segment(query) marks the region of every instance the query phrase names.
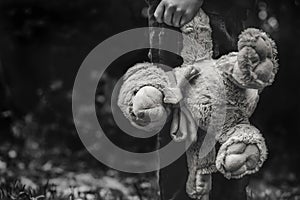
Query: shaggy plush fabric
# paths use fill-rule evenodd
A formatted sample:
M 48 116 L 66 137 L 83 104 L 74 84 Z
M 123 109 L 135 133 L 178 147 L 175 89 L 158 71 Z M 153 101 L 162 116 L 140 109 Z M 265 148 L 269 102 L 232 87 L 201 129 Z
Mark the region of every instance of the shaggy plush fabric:
M 192 64 L 202 60 L 209 59 L 212 57 L 213 47 L 212 41 L 212 37 L 211 35 L 212 31 L 209 23 L 209 19 L 207 15 L 201 10 L 200 11 L 194 18 L 191 22 L 181 28 L 181 30 L 183 34 L 183 48 L 181 52 L 181 56 L 182 56 L 185 64 Z

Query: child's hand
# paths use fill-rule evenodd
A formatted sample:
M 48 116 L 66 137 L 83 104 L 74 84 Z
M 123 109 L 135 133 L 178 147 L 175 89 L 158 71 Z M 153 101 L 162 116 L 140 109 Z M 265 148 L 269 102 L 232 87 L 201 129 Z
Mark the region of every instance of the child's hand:
M 163 23 L 163 22 L 171 26 L 180 27 L 184 25 L 194 18 L 193 17 L 197 14 L 197 13 L 202 5 L 203 1 L 204 0 L 162 0 L 156 9 L 154 15 L 159 23 Z

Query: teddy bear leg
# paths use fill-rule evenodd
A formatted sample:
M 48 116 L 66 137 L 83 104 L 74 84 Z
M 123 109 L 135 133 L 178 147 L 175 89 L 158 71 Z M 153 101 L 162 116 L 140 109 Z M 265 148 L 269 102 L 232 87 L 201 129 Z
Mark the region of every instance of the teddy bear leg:
M 262 165 L 266 158 L 267 151 L 265 143 L 263 138 L 258 129 L 250 125 L 245 124 L 241 124 L 236 126 L 228 132 L 232 134 L 227 141 L 222 144 L 218 153 L 216 161 L 216 166 L 219 171 L 224 174 L 225 177 L 229 179 L 232 178 L 240 178 L 247 174 L 251 174 L 257 172 Z
M 243 142 L 237 142 L 239 143 L 234 143 L 230 146 L 228 146 L 226 154 L 228 155 L 226 156 L 225 157 L 223 166 L 225 170 L 225 171 L 230 173 L 234 176 L 238 176 L 242 174 L 246 173 L 247 170 L 254 170 L 258 162 L 259 156 L 259 151 L 258 147 L 254 144 L 247 144 L 247 145 Z

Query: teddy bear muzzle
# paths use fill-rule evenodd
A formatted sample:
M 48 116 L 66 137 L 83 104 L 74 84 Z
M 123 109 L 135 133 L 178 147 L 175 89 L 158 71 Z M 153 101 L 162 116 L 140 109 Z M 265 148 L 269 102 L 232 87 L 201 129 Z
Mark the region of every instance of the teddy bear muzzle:
M 164 125 L 167 119 L 168 113 L 166 109 L 164 108 L 163 103 L 163 96 L 161 92 L 159 90 L 152 86 L 145 86 L 138 90 L 132 100 L 132 105 L 131 112 L 130 110 L 132 120 L 132 124 L 139 129 L 150 132 L 160 130 Z

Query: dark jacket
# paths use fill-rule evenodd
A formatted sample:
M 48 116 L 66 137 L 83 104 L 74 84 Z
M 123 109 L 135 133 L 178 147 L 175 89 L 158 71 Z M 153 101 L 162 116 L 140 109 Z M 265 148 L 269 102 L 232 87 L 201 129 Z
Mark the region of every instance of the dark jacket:
M 245 20 L 247 16 L 248 10 L 253 9 L 257 0 L 204 0 L 202 8 L 208 15 L 210 17 L 210 21 L 213 32 L 214 56 L 215 58 L 228 53 L 228 52 L 235 51 L 237 47 L 237 38 L 240 33 L 244 28 L 243 20 Z M 154 62 L 158 62 L 172 66 L 177 66 L 181 65 L 182 61 L 178 56 L 174 55 L 170 55 L 170 53 L 157 50 L 151 50 L 150 59 Z M 160 27 L 165 27 L 173 29 L 177 29 L 164 24 L 160 24 L 156 22 L 154 15 L 155 10 L 160 1 L 161 0 L 146 0 L 149 5 L 149 26 Z M 154 37 L 150 41 L 150 43 L 157 42 L 159 33 L 153 33 Z M 170 38 L 165 35 L 165 39 L 161 39 L 161 41 L 166 42 L 174 41 L 174 38 Z M 180 45 L 180 42 L 177 44 Z M 172 57 L 170 60 L 170 56 Z

